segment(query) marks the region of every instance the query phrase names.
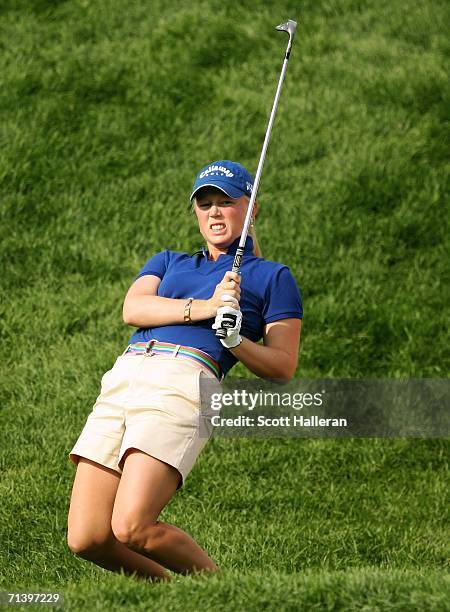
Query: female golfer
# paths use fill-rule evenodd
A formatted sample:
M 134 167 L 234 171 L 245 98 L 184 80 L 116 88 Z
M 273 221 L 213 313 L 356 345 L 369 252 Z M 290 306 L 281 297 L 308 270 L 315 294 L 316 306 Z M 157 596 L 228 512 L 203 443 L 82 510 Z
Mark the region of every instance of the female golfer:
M 160 513 L 184 482 L 209 437 L 198 433 L 205 416 L 201 412 L 199 394 L 200 377 L 204 377 L 217 384 L 236 362 L 240 361 L 258 377 L 288 380 L 295 374 L 298 356 L 302 313 L 301 296 L 288 267 L 259 258 L 255 241 L 248 237 L 240 275 L 230 272 L 242 229 L 254 178 L 239 163 L 223 160 L 208 165 L 197 175 L 191 200 L 206 247 L 193 255 L 165 250 L 148 260 L 127 292 L 123 308 L 124 321 L 137 329 L 123 353 L 102 379 L 100 394 L 69 457 L 77 465 L 68 518 L 68 545 L 73 552 L 107 569 L 159 580 L 171 580 L 167 569 L 180 573 L 218 570 L 217 565 L 187 533 L 172 525 L 158 520 Z M 231 308 L 237 322 L 224 339 L 217 339 L 214 328 L 221 327 L 222 315 Z

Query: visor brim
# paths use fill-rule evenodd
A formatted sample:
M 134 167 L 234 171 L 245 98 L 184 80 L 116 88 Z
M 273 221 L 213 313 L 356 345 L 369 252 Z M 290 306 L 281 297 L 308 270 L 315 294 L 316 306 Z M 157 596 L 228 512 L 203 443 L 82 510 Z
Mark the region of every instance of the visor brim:
M 218 189 L 223 192 L 228 196 L 234 199 L 237 199 L 247 194 L 240 190 L 231 186 L 225 182 L 217 181 L 215 182 L 207 182 L 200 185 L 196 186 L 192 193 L 190 197 L 190 202 L 194 198 L 195 194 L 203 188 L 206 187 L 213 187 Z

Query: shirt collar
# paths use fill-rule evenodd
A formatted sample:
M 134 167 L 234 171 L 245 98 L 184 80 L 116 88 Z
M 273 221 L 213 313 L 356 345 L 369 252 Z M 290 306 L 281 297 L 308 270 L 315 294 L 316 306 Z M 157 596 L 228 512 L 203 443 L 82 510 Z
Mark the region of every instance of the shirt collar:
M 244 249 L 244 254 L 253 254 L 253 240 L 251 236 L 247 236 L 247 237 Z M 226 255 L 232 255 L 234 256 L 239 245 L 240 235 L 228 248 Z M 208 259 L 209 257 L 209 252 L 206 246 L 203 246 L 201 250 L 197 253 L 203 254 L 204 257 Z

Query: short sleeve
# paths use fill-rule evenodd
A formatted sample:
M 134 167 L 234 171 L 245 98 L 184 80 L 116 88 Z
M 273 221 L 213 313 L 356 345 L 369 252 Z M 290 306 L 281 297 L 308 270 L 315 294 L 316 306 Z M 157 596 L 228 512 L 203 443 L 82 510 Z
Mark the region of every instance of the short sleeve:
M 138 274 L 135 279 L 136 280 L 141 277 L 147 275 L 154 275 L 162 279 L 167 269 L 168 259 L 168 251 L 164 251 L 155 255 L 148 260 L 142 268 Z
M 293 276 L 288 267 L 284 266 L 276 270 L 270 280 L 266 290 L 262 316 L 266 324 L 285 318 L 303 318 L 303 310 L 301 293 Z

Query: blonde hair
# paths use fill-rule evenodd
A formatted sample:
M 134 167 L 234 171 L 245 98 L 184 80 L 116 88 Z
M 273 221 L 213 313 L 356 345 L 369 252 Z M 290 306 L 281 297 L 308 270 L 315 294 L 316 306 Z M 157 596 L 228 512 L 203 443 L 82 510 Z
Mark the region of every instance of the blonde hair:
M 262 257 L 262 252 L 256 235 L 256 231 L 252 219 L 249 229 L 249 233 L 253 241 L 253 252 L 254 256 L 258 257 Z M 251 199 L 247 196 L 245 196 L 248 203 Z M 252 218 L 256 220 L 256 215 Z
M 262 257 L 262 252 L 257 238 L 256 233 L 254 226 L 250 226 L 249 231 L 253 241 L 253 254 L 257 257 Z
M 262 258 L 262 253 L 260 245 L 256 235 L 256 231 L 252 222 L 249 228 L 249 233 L 252 239 L 253 243 L 253 254 L 254 256 Z M 197 201 L 195 195 L 191 203 L 191 212 L 195 212 L 194 211 Z M 248 196 L 244 196 L 248 203 L 250 199 Z M 255 216 L 254 218 L 256 218 L 256 214 Z

